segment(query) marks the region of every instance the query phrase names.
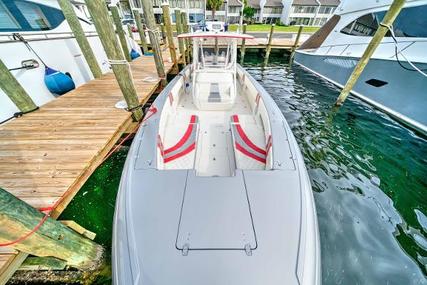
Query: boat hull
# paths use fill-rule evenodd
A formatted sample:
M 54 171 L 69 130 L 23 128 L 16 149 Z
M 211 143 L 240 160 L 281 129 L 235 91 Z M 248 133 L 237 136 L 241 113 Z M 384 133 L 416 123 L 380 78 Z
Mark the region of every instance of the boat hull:
M 158 169 L 155 163 L 157 150 L 156 143 L 162 109 L 170 103 L 170 94 L 188 73 L 191 68 L 186 68 L 163 90 L 154 103 L 158 111 L 143 124 L 134 139 L 124 168 L 116 205 L 113 233 L 113 284 L 140 284 L 145 285 L 172 284 L 181 285 L 204 284 L 208 285 L 227 284 L 255 285 L 304 284 L 321 284 L 320 255 L 320 246 L 316 212 L 310 182 L 300 150 L 284 117 L 272 99 L 258 83 L 239 66 L 239 76 L 252 84 L 250 88 L 255 88 L 269 111 L 275 155 L 275 164 L 271 170 L 247 170 L 236 168 L 231 175 L 203 176 L 194 169 Z M 199 113 L 201 125 L 204 119 Z
M 382 110 L 398 120 L 426 134 L 427 132 L 427 93 L 427 81 L 422 75 L 417 72 L 406 70 L 400 66 L 398 62 L 393 60 L 371 59 L 358 80 L 352 91 L 354 95 Z M 359 59 L 339 56 L 319 55 L 315 55 L 302 51 L 297 51 L 295 55 L 295 63 L 322 77 L 327 80 L 340 87 L 344 86 L 351 74 Z M 427 64 L 419 63 L 415 64 L 421 69 L 427 69 Z M 407 66 L 407 63 L 401 63 Z

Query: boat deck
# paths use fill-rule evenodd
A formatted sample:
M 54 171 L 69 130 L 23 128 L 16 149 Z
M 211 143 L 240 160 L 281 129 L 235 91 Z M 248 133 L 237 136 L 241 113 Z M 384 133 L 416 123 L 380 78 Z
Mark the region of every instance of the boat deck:
M 183 91 L 179 92 L 179 98 L 176 104 L 174 102 L 178 96 L 175 89 L 169 93 L 169 99 L 164 103 L 172 107 L 164 109 L 162 113 L 165 123 L 161 125 L 159 133 L 161 140 L 161 149 L 164 160 L 163 169 L 195 169 L 197 176 L 217 177 L 221 176 L 230 177 L 235 175 L 235 169 L 261 170 L 266 168 L 267 146 L 267 135 L 263 124 L 263 120 L 258 108 L 260 97 L 251 95 L 253 90 L 249 90 L 246 84 L 242 84 L 242 80 L 236 80 L 236 95 L 231 104 L 228 100 L 230 93 L 224 82 L 222 88 L 218 86 L 226 76 L 211 71 L 207 73 L 198 73 L 195 84 L 187 92 Z M 211 83 L 206 83 L 204 79 L 209 79 Z M 254 101 L 251 105 L 250 100 Z M 207 78 L 204 74 L 208 74 Z
M 113 73 L 109 72 L 99 79 L 93 80 L 58 98 L 44 105 L 38 110 L 0 126 L 0 186 L 37 209 L 47 209 L 60 199 L 62 200 L 52 213 L 52 217 L 57 218 L 95 169 L 102 163 L 103 159 L 120 137 L 132 124 L 130 113 L 124 110 L 115 108 L 116 103 L 124 99 Z M 160 81 L 157 76 L 153 56 L 143 56 L 130 63 L 136 88 L 141 102 L 145 103 L 155 91 Z M 0 248 L 0 284 L 5 284 L 27 255 L 8 248 Z M 173 64 L 165 59 L 170 58 L 168 50 L 164 50 L 165 69 L 168 74 L 172 70 Z
M 236 168 L 235 161 L 232 159 L 235 155 L 233 149 L 233 144 L 230 126 L 232 115 L 239 115 L 240 118 L 246 118 L 246 121 L 251 121 L 254 128 L 251 129 L 250 138 L 259 145 L 265 146 L 264 131 L 262 127 L 255 117 L 247 98 L 244 93 L 244 89 L 239 82 L 238 85 L 236 101 L 232 108 L 228 110 L 214 111 L 199 111 L 195 105 L 191 94 L 186 94 L 181 98 L 177 108 L 175 116 L 169 121 L 174 122 L 188 122 L 191 115 L 197 115 L 199 122 L 199 127 L 195 158 L 195 168 L 198 176 L 233 176 Z M 177 127 L 178 123 L 168 124 L 166 133 L 172 133 L 174 129 L 182 133 L 186 129 Z M 165 144 L 172 144 L 176 140 L 177 136 L 169 136 L 165 138 Z M 170 168 L 177 167 L 171 163 Z M 257 167 L 264 167 L 260 163 Z

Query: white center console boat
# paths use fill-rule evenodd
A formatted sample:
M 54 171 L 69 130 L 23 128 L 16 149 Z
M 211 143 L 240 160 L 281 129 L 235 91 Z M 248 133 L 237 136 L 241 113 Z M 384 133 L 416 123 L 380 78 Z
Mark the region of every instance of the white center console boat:
M 230 33 L 201 32 L 179 36 L 193 39 L 193 63 L 176 76 L 156 99 L 134 139 L 124 168 L 117 200 L 113 236 L 113 266 L 114 284 L 175 285 L 214 285 L 224 284 L 247 285 L 320 284 L 320 247 L 316 212 L 310 183 L 301 153 L 286 120 L 273 100 L 266 92 L 236 61 L 237 41 L 252 36 Z

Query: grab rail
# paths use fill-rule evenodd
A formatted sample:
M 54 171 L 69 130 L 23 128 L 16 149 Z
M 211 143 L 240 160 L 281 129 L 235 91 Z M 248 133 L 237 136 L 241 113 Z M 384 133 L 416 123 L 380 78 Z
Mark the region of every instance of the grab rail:
M 19 33 L 24 36 L 25 36 L 25 40 L 29 42 L 32 41 L 53 40 L 64 39 L 75 38 L 73 33 L 71 32 L 59 32 L 39 33 L 25 32 L 23 33 Z M 0 34 L 0 43 L 8 43 L 17 42 L 17 40 L 13 38 L 13 33 L 9 34 Z M 99 35 L 94 31 L 89 31 L 84 34 L 88 37 L 94 37 Z M 36 37 L 39 36 L 41 37 Z

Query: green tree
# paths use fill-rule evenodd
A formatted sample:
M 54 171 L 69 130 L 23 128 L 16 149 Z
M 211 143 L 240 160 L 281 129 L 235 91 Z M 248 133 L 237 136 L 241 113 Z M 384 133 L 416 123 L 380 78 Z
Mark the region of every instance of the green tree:
M 221 5 L 223 4 L 223 0 L 207 0 L 207 4 L 208 8 L 212 11 L 212 19 L 216 18 L 215 17 L 215 13 L 219 8 L 220 10 Z
M 253 16 L 255 15 L 256 9 L 250 6 L 249 5 L 247 1 L 248 0 L 244 0 L 243 3 L 244 7 L 243 11 L 243 15 L 244 19 L 250 22 L 252 22 Z
M 249 6 L 246 6 L 245 8 L 244 6 L 243 15 L 246 20 L 250 19 L 248 20 L 252 19 L 255 14 L 256 10 L 255 8 Z

